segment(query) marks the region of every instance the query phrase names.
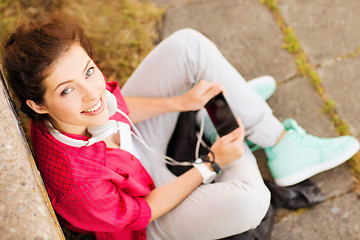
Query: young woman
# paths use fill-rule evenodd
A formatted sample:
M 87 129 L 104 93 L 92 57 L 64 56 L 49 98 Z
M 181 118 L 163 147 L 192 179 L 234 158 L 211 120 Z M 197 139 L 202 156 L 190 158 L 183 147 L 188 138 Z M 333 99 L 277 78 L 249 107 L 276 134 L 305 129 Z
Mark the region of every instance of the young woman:
M 94 52 L 93 47 L 81 28 L 70 16 L 55 15 L 34 24 L 20 26 L 6 41 L 4 51 L 4 63 L 9 84 L 21 102 L 21 108 L 32 120 L 32 139 L 37 165 L 41 173 L 53 207 L 62 220 L 73 230 L 93 233 L 99 239 L 217 239 L 237 234 L 256 227 L 261 221 L 269 208 L 270 194 L 263 182 L 254 157 L 244 141 L 244 136 L 266 149 L 272 174 L 279 185 L 291 185 L 342 163 L 358 151 L 359 145 L 357 140 L 351 136 L 323 139 L 309 135 L 292 120 L 282 124 L 273 116 L 270 108 L 221 54 L 213 43 L 196 31 L 188 29 L 178 31 L 159 44 L 142 62 L 121 90 L 116 82 L 108 83 L 93 60 Z M 168 170 L 163 157 L 181 111 L 200 110 L 212 97 L 225 90 L 228 101 L 241 127 L 220 138 L 212 146 L 208 156 L 193 163 L 194 167 L 177 178 Z M 222 169 L 220 175 L 213 172 L 218 166 Z

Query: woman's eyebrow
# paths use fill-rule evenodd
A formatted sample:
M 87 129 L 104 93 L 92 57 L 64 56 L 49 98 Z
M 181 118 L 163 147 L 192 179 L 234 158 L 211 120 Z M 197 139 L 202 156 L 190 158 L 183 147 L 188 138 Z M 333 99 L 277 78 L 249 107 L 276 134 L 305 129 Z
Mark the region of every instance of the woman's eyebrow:
M 68 83 L 74 81 L 72 80 L 69 80 L 62 82 L 56 86 L 56 89 L 55 87 L 54 92 L 61 86 Z
M 92 61 L 92 59 L 89 59 L 83 71 L 85 73 L 88 67 L 88 66 Z
M 74 80 L 68 80 L 63 82 L 62 82 L 56 86 L 55 90 L 53 91 L 56 91 L 59 87 L 72 81 Z M 88 66 L 92 61 L 92 59 L 89 59 L 83 71 L 85 73 L 88 67 Z

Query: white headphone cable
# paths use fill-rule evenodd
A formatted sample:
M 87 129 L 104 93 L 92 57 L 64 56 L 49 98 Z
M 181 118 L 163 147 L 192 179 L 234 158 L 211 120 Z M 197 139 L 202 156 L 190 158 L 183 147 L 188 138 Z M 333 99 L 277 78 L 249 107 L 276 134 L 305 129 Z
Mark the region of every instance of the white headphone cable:
M 74 139 L 63 134 L 59 131 L 55 129 L 49 121 L 45 121 L 45 124 L 49 131 L 51 135 L 59 141 L 71 146 L 76 147 L 80 147 L 89 146 L 97 142 L 102 140 L 113 133 L 120 131 L 120 127 L 124 131 L 129 131 L 131 135 L 132 135 L 147 149 L 158 156 L 161 160 L 170 165 L 187 166 L 191 166 L 194 162 L 180 162 L 159 152 L 153 148 L 148 145 L 143 137 L 140 132 L 132 122 L 128 116 L 122 110 L 118 109 L 116 111 L 124 116 L 128 121 L 130 125 L 134 132 L 132 132 L 130 128 L 124 128 L 118 125 L 112 126 L 111 121 L 115 123 L 114 119 L 106 123 L 109 126 L 102 129 L 107 131 L 103 132 L 97 130 L 93 130 L 92 132 L 97 131 L 101 134 L 94 134 L 91 138 L 87 141 L 76 139 Z M 197 141 L 195 151 L 195 159 L 199 158 L 199 152 L 200 142 L 202 145 L 202 137 L 204 130 L 204 115 L 205 114 L 201 113 L 201 119 L 200 132 L 197 136 Z M 94 135 L 97 135 L 96 138 Z
M 148 145 L 145 141 L 143 137 L 140 132 L 132 122 L 128 116 L 121 110 L 117 108 L 117 112 L 123 115 L 129 122 L 134 131 L 133 136 L 149 150 L 157 155 L 166 163 L 170 165 L 187 166 L 191 166 L 194 164 L 191 162 L 180 162 L 159 152 Z M 204 129 L 204 115 L 202 112 L 201 120 L 200 135 L 199 133 L 195 151 L 196 160 L 198 158 L 199 154 L 199 147 L 203 133 Z

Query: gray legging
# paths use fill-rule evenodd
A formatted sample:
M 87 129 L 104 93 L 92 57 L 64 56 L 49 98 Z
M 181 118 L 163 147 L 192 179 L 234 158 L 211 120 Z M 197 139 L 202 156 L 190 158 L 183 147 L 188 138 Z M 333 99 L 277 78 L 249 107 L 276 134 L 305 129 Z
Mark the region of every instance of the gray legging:
M 235 115 L 241 118 L 249 140 L 264 147 L 273 145 L 284 129 L 281 123 L 272 115 L 272 111 L 266 103 L 248 85 L 243 78 L 222 55 L 213 43 L 201 34 L 191 29 L 184 29 L 176 32 L 160 43 L 141 63 L 122 89 L 122 93 L 126 96 L 163 97 L 179 95 L 184 93 L 200 80 L 215 81 L 222 82 L 226 89 L 226 97 Z M 270 193 L 264 184 L 257 165 L 256 159 L 244 142 L 245 152 L 243 156 L 229 165 L 223 167 L 223 172 L 217 178 L 216 183 L 200 186 L 175 208 L 160 218 L 149 224 L 147 231 L 148 239 L 177 239 L 181 240 L 190 239 L 216 239 L 240 233 L 256 227 L 261 221 L 268 209 L 270 200 Z M 137 124 L 137 126 L 148 144 L 164 155 L 177 121 L 178 113 L 168 113 Z M 142 162 L 153 178 L 156 186 L 164 184 L 176 178 L 166 167 L 164 163 L 145 150 L 135 141 L 139 149 Z

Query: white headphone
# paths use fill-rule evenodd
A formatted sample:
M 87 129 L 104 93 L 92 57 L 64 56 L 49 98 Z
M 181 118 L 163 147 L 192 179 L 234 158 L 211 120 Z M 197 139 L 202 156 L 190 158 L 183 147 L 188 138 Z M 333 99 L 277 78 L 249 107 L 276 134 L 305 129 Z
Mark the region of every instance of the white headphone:
M 117 103 L 116 98 L 111 92 L 106 90 L 106 100 L 110 115 L 111 116 L 117 112 L 121 114 L 129 121 L 130 125 L 126 123 L 114 120 L 108 120 L 103 126 L 89 127 L 88 131 L 91 136 L 90 139 L 86 141 L 69 137 L 63 134 L 59 131 L 55 129 L 49 121 L 46 121 L 45 124 L 50 133 L 54 138 L 63 143 L 70 146 L 75 147 L 81 147 L 90 146 L 95 143 L 103 140 L 109 136 L 115 133 L 120 132 L 121 149 L 125 150 L 131 153 L 135 152 L 132 142 L 132 134 L 140 142 L 149 150 L 154 153 L 162 159 L 166 163 L 172 165 L 190 166 L 194 163 L 190 162 L 179 162 L 169 157 L 158 152 L 154 149 L 148 146 L 141 134 L 131 121 L 129 117 L 121 110 L 117 108 Z M 134 131 L 135 134 L 131 131 L 130 124 Z
M 113 134 L 119 131 L 126 131 L 130 133 L 130 126 L 127 124 L 122 122 L 118 122 L 114 120 L 108 120 L 104 125 L 95 127 L 88 127 L 88 131 L 92 137 L 86 141 L 69 137 L 63 134 L 59 131 L 55 129 L 49 121 L 46 122 L 46 126 L 48 129 L 51 135 L 59 141 L 65 144 L 70 146 L 77 147 L 89 146 L 104 139 Z M 106 90 L 106 100 L 109 111 L 110 117 L 117 112 L 117 102 L 115 96 L 111 92 Z M 127 117 L 125 113 L 120 110 L 121 114 Z

